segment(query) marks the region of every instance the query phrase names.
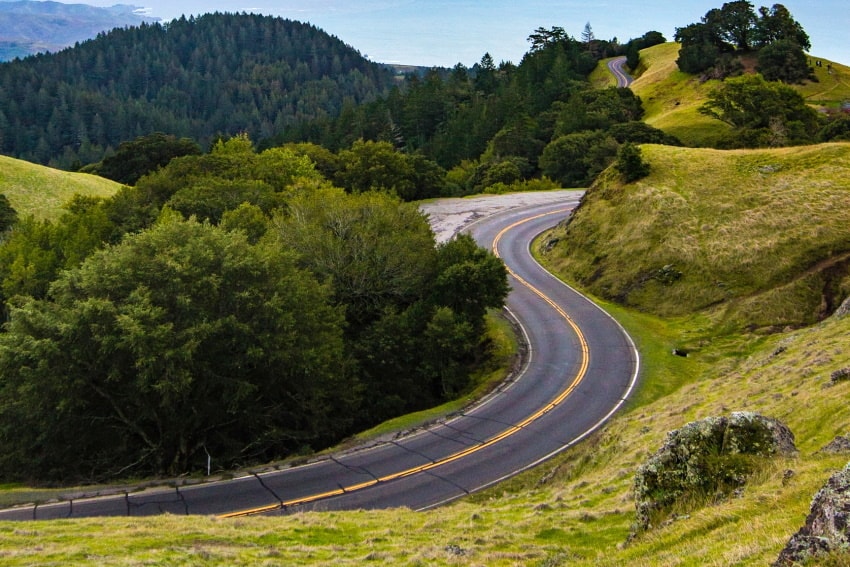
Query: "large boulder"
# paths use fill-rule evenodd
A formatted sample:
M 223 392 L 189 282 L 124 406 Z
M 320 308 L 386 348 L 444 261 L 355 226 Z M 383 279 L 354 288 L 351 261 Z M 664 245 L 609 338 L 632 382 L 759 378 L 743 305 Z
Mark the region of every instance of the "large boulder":
M 811 505 L 810 512 L 803 527 L 791 538 L 774 564 L 775 567 L 784 567 L 803 562 L 832 551 L 850 549 L 850 463 L 844 469 L 833 475 L 816 495 Z
M 637 516 L 636 526 L 639 531 L 648 529 L 659 522 L 678 505 L 722 498 L 741 488 L 765 458 L 777 455 L 791 456 L 796 452 L 793 434 L 786 426 L 777 420 L 749 412 L 734 412 L 730 416 L 712 417 L 690 423 L 668 434 L 664 444 L 637 472 L 634 485 Z

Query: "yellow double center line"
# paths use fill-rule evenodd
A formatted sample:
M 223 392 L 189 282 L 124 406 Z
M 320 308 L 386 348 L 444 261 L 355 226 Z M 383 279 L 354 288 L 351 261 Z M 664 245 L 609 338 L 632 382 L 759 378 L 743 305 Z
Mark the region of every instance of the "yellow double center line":
M 483 442 L 425 465 L 415 467 L 357 484 L 261 507 L 237 511 L 217 516 L 221 518 L 230 518 L 258 514 L 309 503 L 332 497 L 359 491 L 383 483 L 399 479 L 430 470 L 465 457 L 487 448 L 515 434 L 557 407 L 572 393 L 585 377 L 589 362 L 589 348 L 581 330 L 569 315 L 551 299 L 507 267 L 508 272 L 521 284 L 538 296 L 562 316 L 575 333 L 580 344 L 581 352 L 581 363 L 573 380 L 562 392 L 545 406 L 519 423 Z M 501 230 L 493 241 L 493 253 L 499 258 L 498 245 L 503 235 L 516 227 L 528 222 L 547 216 L 566 212 L 571 209 L 560 209 L 521 220 Z

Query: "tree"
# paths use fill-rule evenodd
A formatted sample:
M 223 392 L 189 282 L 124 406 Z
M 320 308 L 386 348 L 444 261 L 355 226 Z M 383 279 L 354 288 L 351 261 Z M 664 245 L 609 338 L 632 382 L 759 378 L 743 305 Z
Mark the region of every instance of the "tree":
M 434 272 L 434 238 L 426 219 L 413 205 L 403 203 L 393 196 L 377 192 L 346 194 L 335 188 L 323 188 L 293 197 L 288 204 L 288 214 L 279 213 L 275 218 L 277 233 L 283 244 L 299 253 L 301 264 L 313 272 L 322 281 L 331 285 L 336 303 L 347 306 L 347 319 L 354 329 L 375 319 L 388 306 L 406 307 L 417 300 Z
M 625 143 L 619 149 L 617 155 L 617 160 L 614 165 L 626 183 L 631 183 L 647 176 L 650 172 L 650 168 L 648 164 L 643 161 L 641 151 L 639 147 L 631 143 Z
M 189 155 L 199 155 L 201 151 L 197 143 L 188 138 L 178 138 L 174 136 L 158 132 L 152 134 L 141 136 L 132 141 L 121 143 L 114 154 L 103 159 L 101 163 L 91 168 L 94 173 L 126 185 L 134 185 L 141 177 L 166 165 L 174 158 Z
M 781 39 L 764 46 L 759 52 L 757 70 L 769 81 L 780 81 L 790 84 L 803 82 L 814 77 L 813 71 L 809 65 L 808 60 L 800 45 L 793 40 L 787 39 Z
M 321 446 L 347 429 L 357 387 L 347 376 L 342 350 L 341 313 L 329 304 L 329 290 L 296 266 L 292 254 L 276 246 L 249 244 L 243 234 L 166 216 L 153 230 L 126 238 L 120 245 L 97 252 L 77 269 L 66 272 L 51 286 L 50 300 L 20 299 L 13 306 L 7 332 L 0 336 L 0 468 L 3 478 L 90 480 L 130 474 L 181 474 L 201 467 L 208 451 L 221 466 L 277 457 L 307 445 Z
M 762 6 L 759 10 L 760 17 L 756 25 L 755 38 L 757 46 L 763 47 L 778 41 L 794 41 L 804 52 L 811 49 L 810 38 L 802 27 L 792 16 L 786 7 L 781 4 L 774 4 L 771 9 Z
M 720 120 L 735 128 L 733 135 L 726 143 L 735 146 L 752 147 L 806 143 L 811 142 L 819 124 L 817 113 L 807 105 L 804 98 L 792 88 L 777 82 L 768 82 L 759 75 L 744 75 L 727 81 L 709 93 L 707 102 L 699 109 L 700 113 Z
M 593 178 L 606 168 L 615 157 L 618 147 L 617 142 L 603 131 L 585 131 L 561 136 L 553 140 L 544 150 L 540 160 L 540 168 L 546 176 L 560 183 L 565 187 L 580 187 L 589 185 Z
M 753 39 L 757 19 L 753 4 L 746 0 L 735 0 L 723 4 L 719 10 L 712 10 L 706 16 L 707 21 L 717 20 L 721 38 L 738 50 L 749 51 L 753 46 Z
M 5 232 L 11 228 L 17 221 L 18 217 L 17 213 L 9 201 L 5 194 L 0 194 L 0 233 Z

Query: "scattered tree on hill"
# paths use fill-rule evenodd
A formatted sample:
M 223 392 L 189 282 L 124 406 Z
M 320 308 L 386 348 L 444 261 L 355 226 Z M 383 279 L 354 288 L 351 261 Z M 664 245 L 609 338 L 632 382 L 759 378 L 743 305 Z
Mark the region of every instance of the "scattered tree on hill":
M 772 80 L 782 80 L 786 82 L 799 82 L 811 76 L 804 53 L 810 46 L 809 38 L 799 23 L 794 20 L 787 8 L 777 3 L 771 8 L 761 7 L 757 16 L 753 5 L 745 0 L 736 0 L 706 13 L 700 22 L 676 29 L 675 40 L 682 44 L 677 63 L 682 71 L 695 74 L 709 73 L 718 79 L 740 72 L 741 65 L 735 62 L 739 55 L 754 52 L 759 53 L 759 64 L 768 70 Z
M 700 109 L 701 113 L 729 124 L 735 129 L 722 144 L 726 147 L 763 147 L 791 145 L 810 143 L 820 126 L 816 112 L 807 105 L 804 98 L 795 90 L 781 83 L 765 81 L 760 75 L 747 75 L 727 80 L 709 94 L 708 100 Z
M 152 134 L 141 136 L 132 141 L 121 143 L 114 154 L 105 158 L 100 163 L 84 169 L 126 185 L 133 185 L 143 176 L 165 166 L 174 158 L 189 155 L 197 155 L 201 153 L 201 149 L 196 142 L 188 138 L 182 138 L 157 132 Z
M 621 175 L 623 179 L 626 183 L 630 183 L 646 177 L 650 172 L 650 166 L 643 160 L 641 151 L 639 147 L 631 143 L 625 143 L 619 148 L 614 166 Z

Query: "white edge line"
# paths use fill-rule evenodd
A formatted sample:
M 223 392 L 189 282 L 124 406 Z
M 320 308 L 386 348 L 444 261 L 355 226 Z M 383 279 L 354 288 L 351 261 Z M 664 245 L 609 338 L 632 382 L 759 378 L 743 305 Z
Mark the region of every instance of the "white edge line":
M 640 355 L 632 338 L 621 324 L 609 313 L 586 296 L 544 268 L 531 253 L 529 241 L 528 252 L 532 259 L 542 270 L 564 286 L 582 298 L 614 322 L 628 341 L 634 357 L 634 371 L 627 389 L 620 399 L 607 414 L 596 423 L 569 442 L 537 460 L 501 477 L 469 490 L 470 493 L 481 491 L 537 466 L 559 454 L 583 440 L 597 430 L 613 416 L 625 403 L 633 392 L 638 380 L 640 369 Z M 436 508 L 468 495 L 469 494 L 460 494 L 417 509 L 414 511 L 424 511 Z M 539 233 L 535 238 L 539 237 Z

